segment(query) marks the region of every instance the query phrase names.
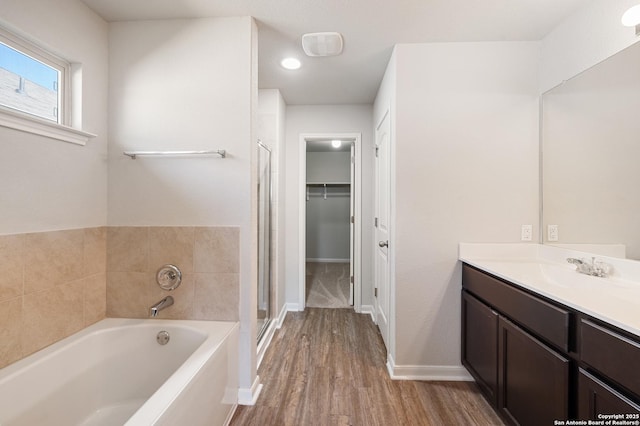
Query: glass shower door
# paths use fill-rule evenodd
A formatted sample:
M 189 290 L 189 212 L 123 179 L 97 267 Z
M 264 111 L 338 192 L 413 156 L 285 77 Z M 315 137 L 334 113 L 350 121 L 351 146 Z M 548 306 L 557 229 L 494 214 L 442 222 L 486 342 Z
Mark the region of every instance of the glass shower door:
M 271 196 L 271 152 L 269 148 L 260 141 L 258 141 L 258 279 L 257 328 L 258 343 L 268 327 L 271 317 Z

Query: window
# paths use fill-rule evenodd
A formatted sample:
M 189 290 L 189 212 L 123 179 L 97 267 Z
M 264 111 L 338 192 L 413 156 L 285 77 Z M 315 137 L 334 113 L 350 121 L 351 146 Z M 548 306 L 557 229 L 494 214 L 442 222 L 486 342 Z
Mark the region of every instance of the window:
M 4 31 L 0 31 L 0 106 L 64 125 L 67 121 L 65 116 L 67 83 L 69 76 L 69 64 L 34 45 L 18 38 Z

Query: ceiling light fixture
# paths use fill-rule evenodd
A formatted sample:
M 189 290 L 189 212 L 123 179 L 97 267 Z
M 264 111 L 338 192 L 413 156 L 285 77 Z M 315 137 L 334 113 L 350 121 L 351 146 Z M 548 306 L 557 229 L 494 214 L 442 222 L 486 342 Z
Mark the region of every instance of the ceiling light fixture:
M 290 57 L 286 58 L 281 61 L 281 66 L 289 70 L 296 70 L 300 68 L 301 67 L 301 63 L 298 59 Z
M 340 148 L 342 143 L 341 140 L 332 140 L 331 143 L 332 147 L 337 148 L 335 149 Z
M 640 25 L 640 4 L 632 7 L 627 10 L 623 15 L 621 19 L 621 23 L 625 26 L 630 27 L 634 27 Z
M 341 34 L 337 32 L 320 32 L 318 33 L 307 33 L 302 36 L 302 46 L 305 53 L 309 56 L 314 57 L 335 56 L 341 54 L 343 49 L 343 39 Z

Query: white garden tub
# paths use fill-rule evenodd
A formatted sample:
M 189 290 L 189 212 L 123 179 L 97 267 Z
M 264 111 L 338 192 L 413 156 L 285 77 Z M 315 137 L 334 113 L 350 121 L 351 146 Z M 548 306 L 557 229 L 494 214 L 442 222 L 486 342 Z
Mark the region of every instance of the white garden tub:
M 237 378 L 238 324 L 229 322 L 119 319 L 105 319 L 28 357 L 0 370 L 0 426 L 22 425 L 29 426 L 110 425 L 221 425 L 227 423 L 237 404 Z M 158 344 L 156 337 L 160 331 L 168 331 L 171 340 L 165 345 Z

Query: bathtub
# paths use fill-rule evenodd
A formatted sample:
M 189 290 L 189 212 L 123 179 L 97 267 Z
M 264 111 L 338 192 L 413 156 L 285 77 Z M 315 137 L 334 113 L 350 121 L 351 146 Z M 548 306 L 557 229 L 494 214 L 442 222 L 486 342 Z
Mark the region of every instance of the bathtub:
M 104 426 L 123 425 L 132 426 L 155 425 L 222 425 L 228 422 L 237 404 L 237 380 L 238 324 L 230 322 L 124 319 L 105 319 L 67 338 L 0 370 L 0 426 L 61 425 Z M 157 336 L 162 330 L 169 333 L 169 341 L 164 346 L 157 342 Z

